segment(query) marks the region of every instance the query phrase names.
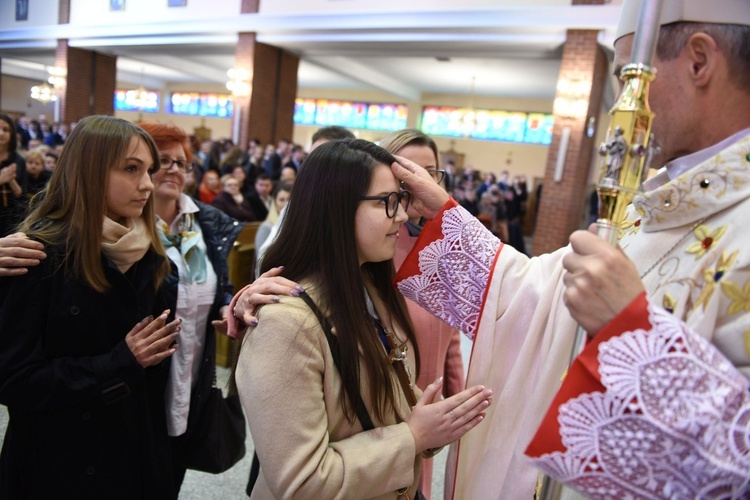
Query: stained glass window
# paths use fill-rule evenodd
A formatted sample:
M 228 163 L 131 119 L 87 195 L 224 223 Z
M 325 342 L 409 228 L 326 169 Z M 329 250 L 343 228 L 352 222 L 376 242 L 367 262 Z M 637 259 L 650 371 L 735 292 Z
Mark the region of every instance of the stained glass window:
M 140 103 L 137 90 L 116 90 L 114 96 L 114 109 L 120 111 L 127 111 L 155 113 L 159 111 L 159 93 L 150 91 L 146 91 L 141 97 Z
M 473 110 L 462 108 L 439 106 L 424 106 L 421 127 L 426 134 L 440 136 L 464 137 L 475 139 L 541 144 L 547 145 L 551 143 L 553 120 L 553 114 L 514 112 L 498 110 Z
M 295 100 L 294 124 L 323 126 L 336 125 L 356 129 L 382 130 L 389 131 L 405 128 L 408 111 L 407 106 L 399 104 L 376 104 L 320 99 L 305 99 L 299 98 Z
M 185 92 L 173 92 L 171 95 L 171 113 L 178 114 L 211 117 L 229 118 L 233 116 L 233 103 L 232 96 L 228 94 Z

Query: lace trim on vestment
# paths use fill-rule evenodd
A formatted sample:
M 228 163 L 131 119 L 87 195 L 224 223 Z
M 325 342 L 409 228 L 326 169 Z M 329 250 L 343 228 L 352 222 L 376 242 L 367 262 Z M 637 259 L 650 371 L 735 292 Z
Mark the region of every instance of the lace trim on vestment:
M 650 331 L 638 330 L 625 333 L 601 344 L 598 355 L 599 370 L 606 393 L 584 394 L 560 406 L 558 418 L 562 440 L 567 449 L 564 453 L 556 452 L 532 461 L 535 465 L 560 482 L 564 482 L 592 498 L 746 498 L 750 493 L 750 399 L 747 380 L 718 350 L 701 337 L 688 331 L 684 325 L 664 310 L 649 304 Z
M 482 304 L 490 277 L 492 268 L 500 243 L 475 217 L 458 207 L 444 211 L 441 230 L 444 237 L 431 243 L 419 252 L 419 264 L 420 274 L 405 279 L 397 285 L 403 295 L 418 303 L 425 309 L 448 324 L 463 331 L 468 337 L 473 339 L 479 322 Z

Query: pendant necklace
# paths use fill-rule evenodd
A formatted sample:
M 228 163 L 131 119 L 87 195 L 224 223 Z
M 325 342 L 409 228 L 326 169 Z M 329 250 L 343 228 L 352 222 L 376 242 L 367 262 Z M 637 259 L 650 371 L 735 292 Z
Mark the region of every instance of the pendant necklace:
M 639 276 L 641 280 L 660 264 L 664 259 L 668 256 L 688 237 L 705 221 L 707 217 L 703 217 L 692 225 L 690 229 L 675 243 L 657 260 L 645 271 Z

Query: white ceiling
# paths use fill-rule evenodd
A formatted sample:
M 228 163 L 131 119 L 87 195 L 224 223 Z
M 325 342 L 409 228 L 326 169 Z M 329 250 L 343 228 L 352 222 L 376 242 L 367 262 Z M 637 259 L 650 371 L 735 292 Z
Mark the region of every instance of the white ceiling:
M 63 25 L 24 30 L 3 30 L 0 34 L 0 55 L 3 73 L 43 80 L 46 66 L 54 66 L 54 47 L 56 38 L 69 38 L 69 44 L 118 56 L 118 81 L 160 89 L 171 82 L 226 83 L 226 71 L 233 66 L 238 31 L 256 30 L 259 41 L 283 48 L 299 55 L 301 59 L 298 77 L 300 88 L 378 89 L 409 100 L 419 100 L 423 93 L 469 94 L 548 99 L 554 97 L 566 29 L 601 29 L 600 42 L 605 49 L 611 49 L 612 36 L 619 13 L 619 5 L 601 6 L 521 7 L 458 11 L 364 15 L 348 13 L 311 16 L 267 16 L 256 14 L 203 23 L 189 22 L 156 23 L 133 26 L 100 26 L 76 28 Z

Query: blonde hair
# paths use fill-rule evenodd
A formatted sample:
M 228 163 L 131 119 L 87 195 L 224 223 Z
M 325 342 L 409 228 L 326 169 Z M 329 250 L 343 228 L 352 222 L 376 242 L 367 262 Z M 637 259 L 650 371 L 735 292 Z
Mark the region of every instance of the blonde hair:
M 439 154 L 437 146 L 433 139 L 417 129 L 402 129 L 388 134 L 379 141 L 378 145 L 387 151 L 392 154 L 398 154 L 401 150 L 410 145 L 426 146 L 432 150 L 435 156 L 436 164 L 436 168 L 440 169 L 439 160 Z
M 222 187 L 225 187 L 227 181 L 233 180 L 238 182 L 238 186 L 240 184 L 238 180 L 231 174 L 225 174 L 220 177 L 220 182 Z
M 151 154 L 154 165 L 158 165 L 158 152 L 152 139 L 144 130 L 125 120 L 108 116 L 90 116 L 81 120 L 70 134 L 44 195 L 33 198 L 31 204 L 31 212 L 19 229 L 32 237 L 53 246 L 62 246 L 65 252 L 64 263 L 65 272 L 81 280 L 100 293 L 109 289 L 110 285 L 106 278 L 101 258 L 102 230 L 103 217 L 106 212 L 107 187 L 111 170 L 122 165 L 129 151 L 131 140 L 135 137 L 146 144 Z M 170 272 L 170 265 L 158 236 L 153 207 L 153 197 L 150 196 L 143 210 L 142 217 L 151 240 L 151 248 L 160 255 L 164 256 L 164 263 L 156 273 L 155 286 Z
M 41 152 L 38 148 L 27 152 L 25 156 L 25 160 L 28 162 L 30 160 L 35 160 L 41 162 L 43 166 L 45 159 L 45 153 Z

